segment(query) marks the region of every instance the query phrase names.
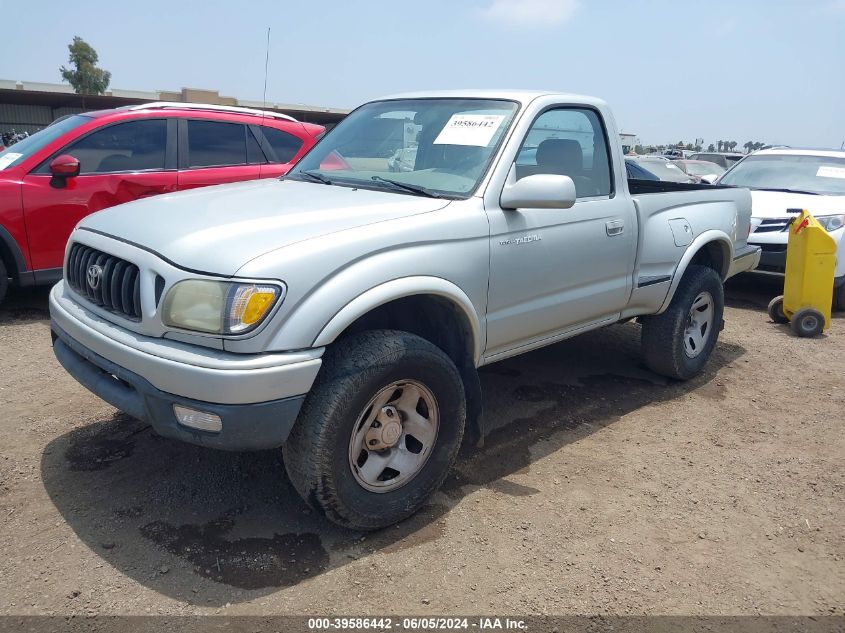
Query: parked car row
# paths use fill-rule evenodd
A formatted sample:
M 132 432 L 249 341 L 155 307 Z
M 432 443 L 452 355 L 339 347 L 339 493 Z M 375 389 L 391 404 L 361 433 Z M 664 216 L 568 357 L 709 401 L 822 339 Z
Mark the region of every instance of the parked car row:
M 691 153 L 687 158 L 690 160 L 704 161 L 718 165 L 724 170 L 728 169 L 737 162 L 743 159 L 747 155 L 737 152 L 700 152 L 696 153 Z
M 286 173 L 325 131 L 322 126 L 299 122 L 283 114 L 233 107 L 162 102 L 68 116 L 0 152 L 0 302 L 10 281 L 21 286 L 55 283 L 61 276 L 65 245 L 74 226 L 88 214 L 132 200 L 209 185 L 279 176 Z

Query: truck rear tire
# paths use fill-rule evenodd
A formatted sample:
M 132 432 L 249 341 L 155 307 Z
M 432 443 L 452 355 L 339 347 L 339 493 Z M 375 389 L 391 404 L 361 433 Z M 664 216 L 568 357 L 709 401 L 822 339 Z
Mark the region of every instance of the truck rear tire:
M 378 330 L 351 335 L 331 345 L 324 356 L 322 368 L 300 411 L 299 417 L 283 449 L 284 461 L 290 480 L 303 499 L 335 523 L 351 529 L 374 530 L 400 521 L 417 512 L 443 483 L 458 453 L 465 425 L 466 409 L 464 388 L 457 367 L 445 353 L 427 340 L 402 331 Z
M 0 304 L 2 304 L 7 292 L 9 284 L 8 272 L 1 258 L 0 260 Z
M 642 318 L 642 346 L 645 363 L 651 370 L 668 377 L 681 380 L 690 379 L 702 371 L 716 344 L 723 322 L 724 300 L 723 284 L 719 274 L 711 268 L 699 265 L 690 265 L 684 275 L 668 308 L 661 314 Z

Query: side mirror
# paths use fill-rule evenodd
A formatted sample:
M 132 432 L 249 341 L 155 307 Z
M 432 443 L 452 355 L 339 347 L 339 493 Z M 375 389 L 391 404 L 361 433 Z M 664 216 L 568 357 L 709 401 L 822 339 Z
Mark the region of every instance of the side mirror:
M 80 172 L 80 164 L 78 159 L 68 154 L 62 154 L 53 159 L 49 165 L 50 172 L 54 177 L 65 178 L 78 176 Z
M 500 206 L 504 209 L 533 208 L 562 209 L 572 208 L 576 200 L 576 190 L 574 182 L 570 176 L 548 174 L 538 174 L 528 176 L 504 186 L 500 199 Z

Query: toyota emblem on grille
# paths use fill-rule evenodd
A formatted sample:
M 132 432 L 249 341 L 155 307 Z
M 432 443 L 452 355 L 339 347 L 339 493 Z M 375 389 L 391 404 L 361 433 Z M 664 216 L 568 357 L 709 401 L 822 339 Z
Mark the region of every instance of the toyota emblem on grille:
M 88 267 L 86 275 L 86 279 L 89 287 L 93 290 L 97 290 L 100 284 L 102 276 L 103 270 L 101 266 L 95 264 Z

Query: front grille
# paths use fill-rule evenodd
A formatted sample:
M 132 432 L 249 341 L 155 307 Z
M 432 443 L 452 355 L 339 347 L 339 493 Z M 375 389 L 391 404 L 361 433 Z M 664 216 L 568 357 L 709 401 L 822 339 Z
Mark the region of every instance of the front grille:
M 77 243 L 72 246 L 68 260 L 66 276 L 69 285 L 78 293 L 96 305 L 134 321 L 141 321 L 140 282 L 140 271 L 136 265 L 106 253 Z M 99 267 L 99 280 L 91 283 L 98 275 L 94 270 L 89 281 L 89 269 L 95 266 Z
M 774 232 L 779 232 L 787 230 L 793 218 L 794 217 L 781 217 L 779 218 L 773 218 L 763 219 L 761 223 L 754 231 L 755 233 Z

